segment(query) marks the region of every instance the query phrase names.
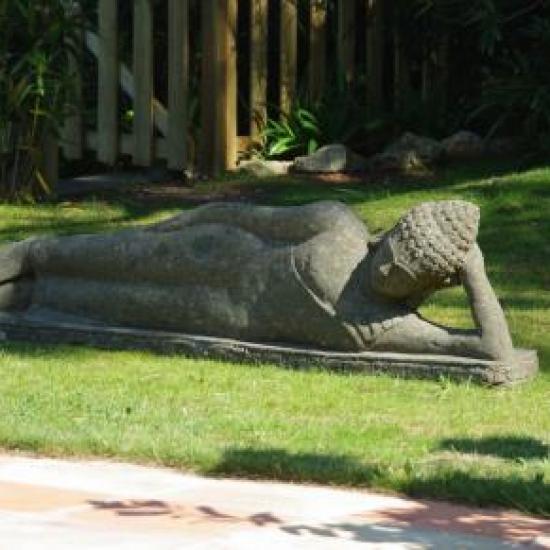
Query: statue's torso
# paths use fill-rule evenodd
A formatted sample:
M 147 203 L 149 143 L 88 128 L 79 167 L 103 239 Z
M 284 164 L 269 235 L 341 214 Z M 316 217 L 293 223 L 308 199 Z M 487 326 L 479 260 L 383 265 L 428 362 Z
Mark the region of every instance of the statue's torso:
M 264 239 L 230 225 L 202 224 L 179 231 L 163 233 L 122 234 L 115 236 L 88 236 L 72 238 L 61 246 L 54 241 L 37 244 L 35 259 L 37 274 L 34 302 L 35 307 L 57 310 L 106 323 L 258 341 L 301 344 L 340 350 L 368 349 L 376 336 L 377 328 L 400 314 L 399 309 L 387 303 L 381 304 L 366 292 L 365 260 L 368 254 L 369 237 L 363 225 L 343 216 L 332 229 L 322 232 L 303 242 L 287 242 Z M 79 247 L 87 250 L 83 265 L 74 266 L 71 262 Z M 108 274 L 101 271 L 103 265 L 110 266 Z M 41 255 L 48 260 L 41 263 Z

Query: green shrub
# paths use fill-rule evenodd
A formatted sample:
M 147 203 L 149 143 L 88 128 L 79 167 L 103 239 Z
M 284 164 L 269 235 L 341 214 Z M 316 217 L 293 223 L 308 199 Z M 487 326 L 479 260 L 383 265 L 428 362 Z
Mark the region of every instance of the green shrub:
M 278 119 L 269 118 L 262 133 L 263 137 L 261 155 L 267 158 L 286 158 L 315 152 L 321 146 L 333 143 L 340 143 L 352 146 L 357 150 L 362 150 L 365 142 L 388 123 L 389 119 L 381 115 L 372 115 L 366 105 L 357 100 L 362 96 L 353 87 L 346 84 L 344 78 L 335 78 L 335 84 L 328 87 L 321 98 L 314 102 L 304 99 L 298 100 L 289 113 L 281 113 Z
M 82 23 L 82 17 L 71 7 L 72 3 L 65 0 L 0 0 L 0 109 L 0 197 L 11 199 L 30 199 L 40 192 L 49 192 L 50 186 L 41 170 L 43 145 L 48 136 L 58 134 L 62 123 L 70 109 L 74 78 L 69 67 L 68 59 L 71 52 L 76 53 L 73 46 Z

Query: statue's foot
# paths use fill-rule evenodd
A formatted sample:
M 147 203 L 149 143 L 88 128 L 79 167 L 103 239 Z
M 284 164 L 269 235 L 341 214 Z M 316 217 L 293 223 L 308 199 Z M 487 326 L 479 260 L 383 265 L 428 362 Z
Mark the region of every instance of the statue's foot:
M 25 310 L 31 305 L 33 293 L 33 283 L 31 279 L 23 279 L 19 281 L 0 284 L 0 312 L 20 312 Z
M 32 299 L 33 282 L 29 259 L 29 246 L 32 240 L 28 240 L 19 242 L 6 244 L 0 247 L 0 311 L 20 311 L 25 309 L 29 306 Z
M 12 243 L 4 245 L 0 245 L 0 285 L 19 279 L 29 274 L 30 270 L 28 258 L 28 251 L 30 240 Z

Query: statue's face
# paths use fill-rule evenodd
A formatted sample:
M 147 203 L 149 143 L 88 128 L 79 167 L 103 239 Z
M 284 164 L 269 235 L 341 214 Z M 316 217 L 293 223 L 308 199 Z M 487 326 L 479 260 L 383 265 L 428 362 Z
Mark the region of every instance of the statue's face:
M 396 299 L 407 299 L 413 296 L 419 292 L 418 281 L 405 269 L 394 261 L 395 259 L 391 241 L 391 235 L 387 235 L 380 244 L 372 260 L 370 276 L 371 276 L 371 284 L 375 291 L 388 297 Z

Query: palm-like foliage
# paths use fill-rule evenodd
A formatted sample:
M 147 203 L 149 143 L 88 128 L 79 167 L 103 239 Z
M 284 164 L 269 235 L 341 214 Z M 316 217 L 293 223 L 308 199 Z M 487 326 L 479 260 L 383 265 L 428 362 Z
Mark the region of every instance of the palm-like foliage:
M 74 76 L 69 69 L 68 57 L 75 53 L 74 46 L 82 21 L 81 16 L 67 0 L 0 0 L 0 109 L 0 196 L 7 198 L 30 198 L 40 191 L 47 192 L 50 186 L 41 170 L 42 160 L 42 146 L 48 135 L 59 133 L 61 125 L 70 108 Z

